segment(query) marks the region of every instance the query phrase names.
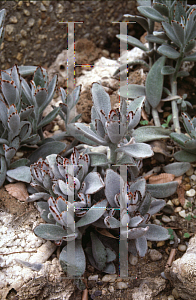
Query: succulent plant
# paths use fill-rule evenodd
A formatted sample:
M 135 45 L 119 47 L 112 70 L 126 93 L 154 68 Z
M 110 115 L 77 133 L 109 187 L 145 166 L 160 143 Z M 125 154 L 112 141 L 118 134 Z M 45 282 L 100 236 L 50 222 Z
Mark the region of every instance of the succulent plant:
M 146 181 L 142 177 L 132 182 L 125 183 L 121 176 L 116 172 L 111 169 L 107 169 L 103 180 L 101 175 L 98 172 L 90 171 L 90 157 L 86 154 L 82 155 L 75 147 L 70 159 L 64 158 L 59 155 L 50 155 L 44 160 L 40 159 L 37 163 L 31 165 L 32 181 L 31 186 L 39 192 L 30 195 L 28 201 L 34 201 L 39 200 L 36 205 L 41 214 L 41 217 L 48 223 L 38 225 L 34 230 L 35 234 L 45 239 L 52 240 L 58 245 L 67 242 L 62 251 L 59 258 L 62 268 L 66 272 L 71 276 L 79 278 L 83 275 L 86 267 L 86 263 L 85 252 L 90 263 L 99 270 L 108 273 L 115 273 L 116 269 L 114 263 L 116 256 L 114 249 L 103 238 L 101 234 L 96 233 L 95 228 L 102 228 L 115 230 L 118 236 L 120 227 L 124 228 L 120 233 L 125 236 L 128 234 L 128 239 L 129 251 L 135 255 L 145 256 L 147 249 L 147 240 L 165 240 L 169 238 L 168 231 L 160 226 L 148 223 L 151 216 L 165 206 L 165 201 L 154 199 L 146 189 Z M 86 247 L 84 253 L 82 239 L 86 232 L 90 225 L 90 239 Z M 68 251 L 69 243 L 75 241 L 75 256 Z
M 156 1 L 138 1 L 139 6 L 138 9 L 143 16 L 124 15 L 132 21 L 136 21 L 147 31 L 147 35 L 145 38 L 148 42 L 148 47 L 142 44 L 140 41 L 133 37 L 124 35 L 117 35 L 118 38 L 134 46 L 141 48 L 149 58 L 149 66 L 150 70 L 147 76 L 146 82 L 146 86 L 142 87 L 137 85 L 129 85 L 120 89 L 120 95 L 127 98 L 127 91 L 128 93 L 128 98 L 134 99 L 135 98 L 142 95 L 146 95 L 147 100 L 145 104 L 146 111 L 150 114 L 150 106 L 152 109 L 152 113 L 154 120 L 156 126 L 160 126 L 160 122 L 157 109 L 160 104 L 160 101 L 171 101 L 174 128 L 176 132 L 180 133 L 180 129 L 178 113 L 178 107 L 177 102 L 182 105 L 182 110 L 186 109 L 186 103 L 179 101 L 183 97 L 177 96 L 177 78 L 187 76 L 190 74 L 184 71 L 179 71 L 183 61 L 196 61 L 196 53 L 190 54 L 196 44 L 195 23 L 196 25 L 195 17 L 196 11 L 194 6 L 187 5 L 187 1 L 178 1 L 158 0 Z M 171 92 L 167 89 L 163 87 L 163 83 L 164 75 L 169 75 L 170 78 Z M 160 22 L 164 30 L 154 31 L 154 22 Z M 167 93 L 168 97 L 165 99 L 161 99 L 163 90 Z M 146 64 L 145 61 L 139 61 L 140 64 Z M 121 69 L 127 68 L 127 65 L 123 65 Z M 137 62 L 131 62 L 130 65 L 137 64 Z
M 91 112 L 91 121 L 90 126 L 83 123 L 70 124 L 69 129 L 72 135 L 78 139 L 91 145 L 100 145 L 108 147 L 108 164 L 131 164 L 137 168 L 138 162 L 141 159 L 152 156 L 153 152 L 151 148 L 148 144 L 140 143 L 136 143 L 134 138 L 131 135 L 134 127 L 139 123 L 141 115 L 141 110 L 144 103 L 145 97 L 138 98 L 134 103 L 132 102 L 128 104 L 123 99 L 120 110 L 112 110 L 109 96 L 100 84 L 94 83 L 92 87 L 92 96 L 93 104 Z
M 43 111 L 53 97 L 56 85 L 57 78 L 54 78 L 49 85 L 45 81 L 40 67 L 38 67 L 34 75 L 34 81 L 31 82 L 32 90 L 29 87 L 27 83 L 20 75 L 16 64 L 9 73 L 5 71 L 1 71 L 1 86 L 2 94 L 0 97 L 0 105 L 1 109 L 0 116 L 0 129 L 1 137 L 0 142 L 1 160 L 1 164 L 0 187 L 4 182 L 7 174 L 7 180 L 21 180 L 26 182 L 30 182 L 31 176 L 29 168 L 25 166 L 30 162 L 37 160 L 40 156 L 47 155 L 51 153 L 58 153 L 65 149 L 65 144 L 51 140 L 44 140 L 47 145 L 43 145 L 38 149 L 27 159 L 20 159 L 14 162 L 13 159 L 19 148 L 24 145 L 37 145 L 42 137 L 42 127 L 52 121 L 59 112 L 59 108 L 57 108 L 51 113 L 44 118 L 42 118 Z
M 182 134 L 175 133 L 171 133 L 170 138 L 174 141 L 183 149 L 174 154 L 175 159 L 179 161 L 189 162 L 193 162 L 196 161 L 196 117 L 190 118 L 187 113 L 182 113 L 182 117 L 184 126 L 187 133 L 187 134 L 180 133 Z

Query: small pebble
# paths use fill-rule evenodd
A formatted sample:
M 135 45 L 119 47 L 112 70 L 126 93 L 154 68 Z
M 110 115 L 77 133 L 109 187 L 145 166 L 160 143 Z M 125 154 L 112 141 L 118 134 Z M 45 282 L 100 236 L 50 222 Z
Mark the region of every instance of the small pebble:
M 157 261 L 162 259 L 162 254 L 158 251 L 155 249 L 150 249 L 149 252 L 150 259 L 153 261 Z
M 88 277 L 88 281 L 89 280 L 97 281 L 98 279 L 98 275 L 91 275 Z
M 190 190 L 191 186 L 190 184 L 186 184 L 185 183 L 184 188 L 186 191 Z
M 153 224 L 158 225 L 160 225 L 161 222 L 159 222 L 161 221 L 155 218 L 153 221 Z
M 170 200 L 166 203 L 169 205 L 173 206 L 173 202 Z
M 117 282 L 117 289 L 127 289 L 128 287 L 128 285 L 124 282 Z
M 108 288 L 108 290 L 112 293 L 115 291 L 114 286 L 110 285 Z
M 28 25 L 29 27 L 33 27 L 35 23 L 35 19 L 31 18 L 28 20 Z
M 162 216 L 162 220 L 164 223 L 168 223 L 172 221 L 171 220 L 168 216 L 164 215 Z
M 178 206 L 180 203 L 178 198 L 174 198 L 176 199 L 172 199 L 172 203 L 176 206 Z
M 107 289 L 105 288 L 103 289 L 102 290 L 102 295 L 105 295 L 107 293 Z
M 30 16 L 30 12 L 28 10 L 24 9 L 23 14 L 24 12 L 25 16 Z
M 59 128 L 60 130 L 59 125 L 55 125 L 52 130 L 55 131 L 59 130 Z
M 186 245 L 180 244 L 178 246 L 178 250 L 182 252 L 185 252 L 187 248 Z
M 103 276 L 102 281 L 105 282 L 115 282 L 117 275 L 118 274 L 109 274 L 111 275 L 107 275 Z
M 183 218 L 185 218 L 187 215 L 185 211 L 186 210 L 181 210 L 180 212 L 179 210 L 179 215 Z
M 151 241 L 147 241 L 147 244 L 150 249 L 152 248 L 152 242 Z
M 165 243 L 165 241 L 161 241 L 157 242 L 157 247 L 162 247 Z
M 170 300 L 175 300 L 174 296 L 173 295 L 169 295 L 167 299 Z
M 194 171 L 193 167 L 191 166 L 187 172 L 186 173 L 187 176 L 189 176 L 193 175 Z
M 171 221 L 176 221 L 176 216 L 170 216 Z
M 16 156 L 19 157 L 21 157 L 25 154 L 22 152 L 16 152 Z
M 177 213 L 181 211 L 182 209 L 182 207 L 178 206 L 180 207 L 176 207 L 174 211 L 175 212 Z
M 186 191 L 186 196 L 191 197 L 195 196 L 196 193 L 194 189 L 191 189 Z
M 195 174 L 191 176 L 191 180 L 194 181 L 196 181 L 196 175 Z
M 10 23 L 16 24 L 18 21 L 16 17 L 15 16 L 11 16 L 9 20 Z
M 132 265 L 136 265 L 138 262 L 138 257 L 135 256 L 131 254 L 129 256 L 129 263 Z
M 179 299 L 180 297 L 177 290 L 176 289 L 175 287 L 172 291 L 172 295 L 173 295 L 175 299 Z

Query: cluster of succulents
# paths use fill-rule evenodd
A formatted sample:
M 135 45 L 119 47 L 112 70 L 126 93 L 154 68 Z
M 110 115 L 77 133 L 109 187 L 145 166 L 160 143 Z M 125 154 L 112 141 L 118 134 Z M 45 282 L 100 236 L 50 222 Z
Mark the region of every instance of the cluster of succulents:
M 195 162 L 196 160 L 196 117 L 190 118 L 187 113 L 182 113 L 182 117 L 184 126 L 187 133 L 188 134 L 185 134 L 181 133 L 181 134 L 173 132 L 170 136 L 172 140 L 176 142 L 182 149 L 183 150 L 177 151 L 174 155 L 175 159 L 179 161 L 190 162 Z
M 119 238 L 119 234 L 127 241 L 128 251 L 135 256 L 145 257 L 148 249 L 147 241 L 167 240 L 170 236 L 165 228 L 151 223 L 150 218 L 167 204 L 162 198 L 168 197 L 176 192 L 178 183 L 174 181 L 162 184 L 148 184 L 140 174 L 143 159 L 152 157 L 154 153 L 150 145 L 143 142 L 168 137 L 171 131 L 160 127 L 157 108 L 162 100 L 172 102 L 174 126 L 177 132 L 170 134 L 171 138 L 184 149 L 173 156 L 179 161 L 195 161 L 196 118 L 190 119 L 187 114 L 181 113 L 188 135 L 181 134 L 178 122 L 178 104 L 185 110 L 190 103 L 186 100 L 186 95 L 177 96 L 176 78 L 189 75 L 179 71 L 182 61 L 196 61 L 196 54 L 189 54 L 195 45 L 195 21 L 196 11 L 194 7 L 188 7 L 186 1 L 171 1 L 165 0 L 155 1 L 141 0 L 138 9 L 143 16 L 127 16 L 133 21 L 137 21 L 147 32 L 148 48 L 135 38 L 120 35 L 119 38 L 144 50 L 149 58 L 149 65 L 144 61 L 130 62 L 147 65 L 150 69 L 146 82 L 146 87 L 130 85 L 120 89 L 121 101 L 118 109 L 112 109 L 109 96 L 98 82 L 92 84 L 92 95 L 91 124 L 86 124 L 77 122 L 81 115 L 72 116 L 71 111 L 76 105 L 79 99 L 81 87 L 76 87 L 68 96 L 63 88 L 59 88 L 62 103 L 43 118 L 43 112 L 53 98 L 57 87 L 57 75 L 49 82 L 47 72 L 41 67 L 15 67 L 1 72 L 0 117 L 0 148 L 1 160 L 0 187 L 5 180 L 12 181 L 16 180 L 27 182 L 30 195 L 27 201 L 34 202 L 45 223 L 39 225 L 33 230 L 37 236 L 53 241 L 59 246 L 63 246 L 59 259 L 63 271 L 74 277 L 79 287 L 86 288 L 80 280 L 86 269 L 86 258 L 98 270 L 107 273 L 116 273 L 115 261 L 117 254 L 111 243 L 106 240 L 102 234 L 103 228 L 108 239 Z M 43 127 L 53 121 L 58 114 L 64 120 L 66 131 L 56 137 L 44 138 Z M 149 112 L 151 106 L 156 126 L 148 126 L 141 128 L 136 128 L 140 121 L 143 107 Z M 180 176 L 190 168 L 190 163 L 173 163 L 164 167 L 165 171 Z M 37 148 L 28 158 L 14 160 L 17 151 L 24 145 Z M 58 141 L 67 135 L 75 138 L 65 153 L 66 143 Z M 3 9 L 0 13 L 0 43 L 3 38 L 3 25 L 5 13 Z M 171 91 L 163 87 L 164 75 L 170 75 Z M 154 32 L 154 21 L 162 23 L 164 31 Z M 31 74 L 35 73 L 29 85 L 21 75 Z M 167 93 L 168 97 L 161 100 L 163 90 Z M 123 165 L 126 175 L 121 173 Z M 120 67 L 119 72 L 127 65 Z M 134 99 L 128 102 L 127 98 Z
M 2 186 L 7 175 L 8 180 L 16 179 L 27 182 L 30 182 L 30 174 L 29 170 L 26 166 L 28 163 L 38 159 L 40 154 L 40 149 L 30 156 L 29 159 L 23 158 L 14 162 L 13 159 L 20 147 L 24 145 L 36 145 L 44 140 L 44 144 L 40 147 L 42 155 L 43 155 L 45 151 L 45 156 L 51 153 L 48 149 L 52 148 L 53 153 L 58 153 L 65 148 L 65 144 L 52 140 L 48 140 L 43 138 L 42 128 L 53 120 L 57 115 L 60 109 L 61 108 L 56 108 L 50 113 L 43 118 L 43 112 L 46 107 L 51 101 L 55 92 L 57 81 L 57 76 L 54 77 L 50 83 L 48 83 L 47 74 L 43 75 L 43 71 L 40 66 L 35 71 L 33 79 L 30 83 L 31 85 L 31 89 L 25 79 L 21 77 L 16 65 L 9 71 L 1 71 L 1 86 L 0 105 L 1 109 L 0 116 L 0 127 L 1 137 L 0 141 L 1 161 L 1 165 L 0 186 Z
M 129 20 L 138 22 L 147 32 L 145 38 L 148 42 L 148 46 L 144 45 L 137 39 L 131 36 L 119 35 L 117 37 L 122 40 L 145 51 L 146 56 L 150 59 L 148 66 L 145 61 L 141 60 L 139 62 L 141 64 L 147 65 L 150 70 L 147 76 L 145 87 L 137 85 L 130 85 L 120 88 L 120 95 L 126 98 L 128 92 L 128 98 L 133 99 L 144 94 L 146 95 L 145 109 L 149 115 L 151 108 L 155 125 L 160 127 L 160 121 L 158 112 L 161 101 L 171 101 L 174 128 L 176 132 L 180 133 L 180 128 L 178 112 L 179 108 L 180 108 L 184 111 L 187 105 L 192 106 L 189 102 L 184 102 L 182 97 L 177 95 L 177 78 L 187 76 L 190 74 L 186 71 L 180 71 L 183 61 L 196 61 L 196 54 L 191 52 L 194 48 L 196 43 L 195 24 L 195 15 L 196 13 L 195 6 L 187 5 L 187 1 L 178 1 L 158 0 L 153 2 L 149 0 L 150 1 L 138 1 L 138 10 L 141 16 L 124 15 L 129 18 Z M 171 91 L 164 87 L 164 75 L 169 75 L 170 79 Z M 154 30 L 155 21 L 161 23 L 162 29 L 155 31 Z M 163 90 L 167 94 L 166 98 L 162 99 Z M 117 72 L 127 67 L 128 64 L 122 66 Z M 128 63 L 130 65 L 138 64 L 138 61 Z
M 85 258 L 81 263 L 81 256 L 85 257 L 85 253 L 93 266 L 99 270 L 108 273 L 116 273 L 115 266 L 113 262 L 116 258 L 116 254 L 112 248 L 105 245 L 96 234 L 95 228 L 116 229 L 119 236 L 120 225 L 124 226 L 124 231 L 120 233 L 128 236 L 128 250 L 135 256 L 138 252 L 141 257 L 145 256 L 147 249 L 147 240 L 164 240 L 169 238 L 168 231 L 162 227 L 152 224 L 147 224 L 151 216 L 165 206 L 165 201 L 161 199 L 156 199 L 152 197 L 150 193 L 146 191 L 147 187 L 145 179 L 139 178 L 134 181 L 128 182 L 124 182 L 121 176 L 116 172 L 109 168 L 103 173 L 103 169 L 99 172 L 92 170 L 90 158 L 89 154 L 81 154 L 75 147 L 70 159 L 54 154 L 47 156 L 45 160 L 40 159 L 29 168 L 31 168 L 32 180 L 31 185 L 37 192 L 30 195 L 28 201 L 37 201 L 36 205 L 46 223 L 38 225 L 34 230 L 35 234 L 45 239 L 53 240 L 58 245 L 75 240 L 75 252 L 74 263 L 68 273 L 73 276 L 75 269 L 78 277 L 82 276 L 85 270 Z M 66 244 L 62 251 L 59 259 L 64 271 L 70 260 L 66 250 L 68 246 Z M 90 225 L 91 238 L 90 245 L 86 247 L 84 252 L 82 245 L 82 238 Z

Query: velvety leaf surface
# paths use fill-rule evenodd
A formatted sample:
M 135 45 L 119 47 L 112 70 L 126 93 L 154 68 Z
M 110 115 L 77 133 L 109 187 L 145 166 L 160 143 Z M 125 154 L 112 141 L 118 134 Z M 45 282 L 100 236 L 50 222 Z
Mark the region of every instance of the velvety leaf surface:
M 86 267 L 86 260 L 83 248 L 81 242 L 81 240 L 76 239 L 75 242 L 75 253 L 73 253 L 73 257 L 71 257 L 71 263 L 69 258 L 71 253 L 67 254 L 67 246 L 64 247 L 60 254 L 59 259 L 61 266 L 64 272 L 65 272 L 69 271 L 69 275 L 71 276 L 75 276 L 79 277 L 83 275 L 85 271 Z M 68 267 L 69 265 L 69 269 Z

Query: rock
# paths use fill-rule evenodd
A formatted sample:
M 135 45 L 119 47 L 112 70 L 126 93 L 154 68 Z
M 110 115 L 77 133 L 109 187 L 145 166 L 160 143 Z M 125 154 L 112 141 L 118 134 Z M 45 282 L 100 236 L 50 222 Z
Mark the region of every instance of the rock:
M 164 215 L 162 216 L 162 220 L 164 223 L 168 223 L 172 221 L 171 220 L 168 216 Z
M 193 300 L 195 300 L 196 290 L 196 234 L 194 237 L 190 239 L 188 248 L 186 252 L 182 257 L 178 259 L 173 262 L 171 268 L 165 270 L 166 277 L 170 280 L 172 284 L 175 288 L 182 299 Z
M 157 247 L 162 247 L 165 243 L 165 241 L 161 241 L 157 242 Z
M 114 282 L 115 282 L 116 278 L 117 278 L 117 274 L 110 274 L 108 275 L 104 275 L 102 279 L 103 282 L 111 282 L 109 283 Z
M 35 22 L 35 19 L 34 18 L 30 18 L 28 21 L 28 25 L 30 28 L 34 26 Z
M 109 292 L 112 293 L 115 291 L 114 286 L 110 285 L 108 288 Z
M 189 189 L 191 190 L 186 191 L 186 196 L 191 197 L 195 196 L 196 192 L 194 189 Z
M 189 169 L 186 173 L 186 175 L 189 176 L 193 175 L 194 171 L 194 169 L 191 165 Z
M 157 261 L 161 259 L 162 258 L 162 254 L 158 251 L 155 249 L 149 249 L 149 255 L 151 260 L 153 261 Z
M 132 265 L 136 265 L 138 262 L 138 257 L 133 255 L 130 253 L 129 258 L 129 263 Z
M 9 20 L 10 23 L 16 24 L 18 21 L 16 17 L 17 16 L 11 16 Z
M 127 289 L 128 287 L 127 283 L 126 283 L 122 281 L 123 282 L 117 282 L 116 286 L 118 290 L 119 288 L 120 290 L 123 289 Z
M 183 208 L 179 206 L 175 208 L 174 212 L 180 212 L 182 209 Z
M 179 210 L 179 215 L 183 218 L 185 218 L 187 215 L 185 211 L 186 210 L 181 210 L 180 212 Z
M 173 295 L 169 295 L 167 299 L 170 300 L 175 300 L 174 296 Z
M 196 181 L 196 175 L 195 174 L 191 176 L 191 180 L 194 181 Z
M 180 244 L 178 246 L 178 250 L 182 252 L 185 252 L 187 248 L 186 245 Z
M 98 279 L 98 275 L 97 274 L 95 275 L 91 275 L 88 277 L 88 281 L 89 280 L 97 281 Z
M 59 260 L 55 257 L 52 261 L 48 261 L 49 258 L 56 249 L 56 245 L 49 241 L 45 241 L 34 234 L 32 229 L 41 222 L 43 223 L 43 221 L 40 217 L 39 212 L 35 209 L 23 212 L 23 203 L 19 206 L 16 206 L 18 210 L 14 216 L 5 212 L 0 212 L 1 227 L 0 225 L 1 250 L 5 255 L 1 256 L 0 263 L 1 270 L 0 281 L 0 299 L 5 300 L 11 289 L 15 289 L 16 293 L 15 298 L 22 300 L 26 300 L 38 298 L 41 299 L 47 298 L 60 300 L 64 299 L 68 300 L 75 290 L 72 280 L 67 278 L 63 272 L 60 265 Z M 24 262 L 29 263 L 30 268 L 24 266 Z M 33 271 L 34 266 L 38 266 L 37 271 Z M 8 194 L 8 200 L 11 199 Z M 56 292 L 58 289 L 58 297 Z M 16 198 L 15 203 L 17 203 Z M 12 204 L 14 207 L 14 202 Z
M 157 277 L 153 278 L 149 277 L 145 279 L 144 279 L 140 285 L 139 288 L 135 288 L 133 289 L 132 298 L 134 300 L 153 300 L 159 293 L 165 289 L 166 285 L 166 280 L 160 277 Z

